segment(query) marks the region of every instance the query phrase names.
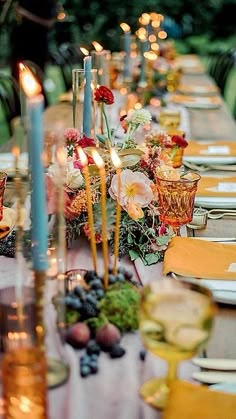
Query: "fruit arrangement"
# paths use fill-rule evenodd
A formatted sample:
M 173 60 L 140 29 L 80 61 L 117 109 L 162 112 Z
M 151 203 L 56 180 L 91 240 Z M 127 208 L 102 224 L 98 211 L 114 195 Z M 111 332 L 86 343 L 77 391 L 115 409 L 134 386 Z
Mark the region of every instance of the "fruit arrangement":
M 121 357 L 125 354 L 125 350 L 121 344 L 122 334 L 134 331 L 138 328 L 138 320 L 137 316 L 139 303 L 139 288 L 140 284 L 133 280 L 131 273 L 124 268 L 120 267 L 116 276 L 109 272 L 109 281 L 107 289 L 104 289 L 103 278 L 98 276 L 96 272 L 92 271 L 87 271 L 84 276 L 83 281 L 72 290 L 65 295 L 64 300 L 67 328 L 65 339 L 74 349 L 83 349 L 83 353 L 80 359 L 80 373 L 83 378 L 98 372 L 98 360 L 101 352 L 106 352 L 112 359 Z

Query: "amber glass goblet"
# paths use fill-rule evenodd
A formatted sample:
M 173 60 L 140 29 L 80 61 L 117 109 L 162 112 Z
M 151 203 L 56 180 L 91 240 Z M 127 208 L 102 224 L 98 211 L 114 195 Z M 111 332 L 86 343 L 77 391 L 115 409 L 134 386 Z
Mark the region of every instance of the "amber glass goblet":
M 199 174 L 192 172 L 188 172 L 179 176 L 181 177 L 175 180 L 174 181 L 173 176 L 174 171 L 162 171 L 157 175 L 156 180 L 158 196 L 159 216 L 161 221 L 171 227 L 176 235 L 180 235 L 180 227 L 192 221 L 194 206 L 195 195 L 197 190 L 197 186 L 198 182 L 201 178 Z

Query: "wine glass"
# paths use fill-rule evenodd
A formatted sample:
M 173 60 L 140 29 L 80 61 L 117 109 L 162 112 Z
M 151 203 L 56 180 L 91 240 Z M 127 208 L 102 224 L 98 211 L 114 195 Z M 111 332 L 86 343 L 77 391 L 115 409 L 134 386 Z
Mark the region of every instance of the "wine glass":
M 169 225 L 173 230 L 176 235 L 180 235 L 180 227 L 192 221 L 194 206 L 195 195 L 197 190 L 197 186 L 198 182 L 201 178 L 199 174 L 193 172 L 189 172 L 182 174 L 177 179 L 173 179 L 173 173 L 178 173 L 171 170 L 167 170 L 159 173 L 156 177 L 156 181 L 158 197 L 159 217 L 162 222 Z
M 144 383 L 141 388 L 140 393 L 143 398 L 146 402 L 154 407 L 161 409 L 165 407 L 168 399 L 169 389 L 170 384 L 176 379 L 178 362 L 191 358 L 204 347 L 209 337 L 212 326 L 215 309 L 211 292 L 207 289 L 194 282 L 165 277 L 159 280 L 153 281 L 144 287 L 141 293 L 141 297 L 139 313 L 139 331 L 145 347 L 154 354 L 164 359 L 168 362 L 168 372 L 166 377 L 154 378 Z

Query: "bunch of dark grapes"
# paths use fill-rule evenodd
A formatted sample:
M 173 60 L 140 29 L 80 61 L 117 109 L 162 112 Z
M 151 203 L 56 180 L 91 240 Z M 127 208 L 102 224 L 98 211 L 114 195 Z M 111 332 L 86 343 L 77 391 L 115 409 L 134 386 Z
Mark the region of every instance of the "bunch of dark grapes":
M 0 241 L 0 255 L 13 258 L 15 257 L 15 247 L 16 237 L 16 233 L 17 232 L 13 231 L 8 236 Z
M 64 301 L 66 308 L 66 318 L 68 323 L 71 324 L 77 322 L 78 327 L 77 332 L 81 327 L 81 322 L 85 322 L 89 319 L 99 316 L 99 301 L 105 296 L 105 292 L 103 278 L 98 276 L 95 271 L 87 271 L 84 277 L 85 285 L 78 285 L 66 295 Z M 101 351 L 107 352 L 112 359 L 123 357 L 125 350 L 120 344 L 120 333 L 116 326 L 110 324 L 106 334 L 103 329 L 102 337 L 99 340 L 94 330 L 90 327 L 91 336 L 87 342 L 87 332 L 85 338 L 84 329 L 83 331 L 84 337 L 86 341 L 83 345 L 81 341 L 78 343 L 75 338 L 76 332 L 76 328 L 74 328 L 73 332 L 67 336 L 67 342 L 72 345 L 75 349 L 80 349 L 85 348 L 85 351 L 81 357 L 79 362 L 80 374 L 82 377 L 86 377 L 92 374 L 96 374 L 98 371 L 98 361 Z M 138 283 L 132 279 L 132 273 L 128 271 L 123 267 L 119 267 L 117 275 L 112 274 L 112 269 L 109 270 L 108 284 L 113 285 L 117 283 L 121 283 L 128 281 L 138 286 Z

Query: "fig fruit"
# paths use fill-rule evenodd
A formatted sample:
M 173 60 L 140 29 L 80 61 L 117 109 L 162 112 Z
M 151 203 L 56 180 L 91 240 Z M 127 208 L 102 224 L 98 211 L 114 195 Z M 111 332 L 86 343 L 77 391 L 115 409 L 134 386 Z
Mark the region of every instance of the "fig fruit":
M 86 323 L 78 322 L 77 323 L 69 327 L 69 328 L 66 335 L 66 342 L 76 349 L 85 348 L 90 338 L 90 330 Z
M 97 331 L 96 335 L 96 339 L 97 343 L 101 346 L 103 350 L 109 350 L 112 346 L 120 341 L 121 337 L 121 335 L 119 329 L 114 325 L 110 323 L 106 323 L 106 324 L 100 327 Z

